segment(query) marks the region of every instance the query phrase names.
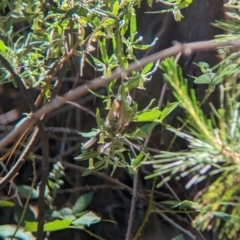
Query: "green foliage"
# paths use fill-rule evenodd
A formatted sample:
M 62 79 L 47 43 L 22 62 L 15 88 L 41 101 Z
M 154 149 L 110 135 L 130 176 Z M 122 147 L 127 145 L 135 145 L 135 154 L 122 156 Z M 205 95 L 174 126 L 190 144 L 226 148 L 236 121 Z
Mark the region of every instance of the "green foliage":
M 48 209 L 46 209 L 46 220 L 44 224 L 44 232 L 51 232 L 74 227 L 75 228 L 83 230 L 85 226 L 88 227 L 93 224 L 98 223 L 102 219 L 94 213 L 90 211 L 86 211 L 86 209 L 92 200 L 93 196 L 93 191 L 82 195 L 77 199 L 72 208 L 72 209 L 64 207 L 59 210 L 54 210 L 53 202 L 56 196 L 58 190 L 63 183 L 61 179 L 64 175 L 62 164 L 59 162 L 53 165 L 53 169 L 49 174 L 49 185 L 46 189 L 45 196 L 46 203 L 48 203 Z M 0 204 L 1 207 L 12 207 L 14 214 L 14 220 L 23 227 L 18 227 L 15 225 L 4 225 L 9 229 L 9 233 L 5 236 L 22 236 L 24 240 L 26 237 L 31 236 L 29 232 L 36 232 L 38 226 L 37 217 L 36 213 L 31 205 L 27 206 L 26 211 L 24 206 L 17 205 L 11 202 L 5 201 L 1 201 Z M 33 189 L 29 186 L 21 185 L 17 187 L 19 195 L 25 198 L 29 198 L 34 200 L 38 198 L 39 194 L 39 189 Z M 5 237 L 4 233 L 0 233 L 0 237 L 1 236 Z M 26 233 L 21 233 L 23 228 Z M 21 220 L 23 216 L 23 225 Z
M 183 77 L 182 70 L 175 62 L 174 57 L 155 62 L 150 62 L 143 67 L 128 74 L 123 73 L 130 63 L 139 61 L 135 55 L 136 50 L 145 50 L 154 45 L 158 39 L 153 39 L 151 44 L 142 44 L 142 37 L 138 35 L 138 27 L 135 7 L 140 6 L 140 0 L 91 1 L 54 1 L 50 4 L 46 1 L 11 0 L 0 2 L 0 9 L 3 14 L 0 18 L 0 53 L 8 60 L 27 88 L 40 88 L 46 101 L 51 99 L 53 91 L 52 82 L 53 78 L 62 75 L 61 68 L 65 64 L 72 65 L 68 60 L 74 57 L 77 71 L 82 76 L 86 62 L 104 78 L 110 76 L 117 67 L 123 70 L 120 85 L 115 78 L 107 88 L 107 94 L 101 94 L 90 91 L 89 92 L 102 99 L 108 111 L 107 117 L 102 117 L 102 111 L 96 109 L 96 128 L 87 133 L 81 132 L 82 137 L 91 138 L 82 146 L 80 155 L 74 158 L 78 161 L 89 161 L 89 168 L 84 172 L 84 176 L 111 166 L 113 175 L 115 170 L 120 167 L 128 170 L 130 174 L 135 174 L 143 164 L 153 164 L 154 172 L 146 178 L 164 176 L 157 186 L 161 186 L 173 178 L 177 180 L 187 177 L 188 181 L 185 187 L 189 189 L 211 178 L 209 185 L 195 195 L 193 200 L 167 201 L 161 203 L 171 207 L 172 211 L 193 212 L 195 217 L 192 223 L 194 227 L 202 231 L 211 229 L 218 230 L 220 239 L 232 239 L 240 229 L 239 218 L 240 213 L 239 202 L 239 138 L 240 134 L 239 109 L 239 78 L 240 52 L 227 47 L 218 49 L 221 62 L 213 67 L 204 62 L 195 63 L 203 74 L 193 78 L 194 83 L 208 85 L 203 99 L 198 100 L 194 91 L 188 88 L 188 80 Z M 71 228 L 83 230 L 92 225 L 101 221 L 101 218 L 91 211 L 86 210 L 93 198 L 92 192 L 81 195 L 71 208 L 64 207 L 58 210 L 54 205 L 58 190 L 63 186 L 64 168 L 59 162 L 54 164 L 49 176 L 45 194 L 45 203 L 48 207 L 45 213 L 44 232 L 51 232 Z M 184 152 L 176 152 L 162 151 L 159 155 L 152 156 L 143 144 L 143 140 L 148 137 L 157 125 L 164 125 L 165 118 L 178 106 L 184 110 L 187 117 L 181 120 L 186 128 L 176 129 L 167 125 L 167 129 L 188 142 L 189 150 Z M 145 83 L 150 81 L 152 74 L 159 68 L 163 73 L 163 77 L 173 89 L 176 102 L 169 103 L 162 109 L 156 108 L 152 99 L 146 108 L 140 110 L 137 103 L 132 100 L 130 92 L 136 89 L 145 90 Z M 31 232 L 36 232 L 38 225 L 36 213 L 30 205 L 25 207 L 8 201 L 0 201 L 0 208 L 12 207 L 15 222 L 20 225 L 0 225 L 0 236 L 5 238 L 16 237 L 24 239 L 34 239 Z M 226 5 L 228 20 L 216 21 L 215 25 L 227 33 L 216 37 L 217 41 L 238 39 L 240 34 L 239 1 L 231 1 Z M 181 21 L 183 17 L 181 10 L 190 6 L 192 0 L 165 0 L 157 1 L 170 7 L 166 10 L 148 13 L 159 13 L 172 12 L 176 21 Z M 203 114 L 202 105 L 216 88 L 220 89 L 220 106 L 217 110 L 211 103 L 212 114 L 208 118 Z M 21 185 L 16 187 L 22 198 L 36 200 L 39 196 L 39 189 Z M 6 69 L 0 66 L 0 84 L 11 82 L 16 87 L 13 77 Z M 151 205 L 153 200 L 155 182 L 151 194 Z M 151 213 L 153 207 L 149 205 L 147 216 Z M 174 240 L 182 240 L 184 236 L 178 235 Z M 148 5 L 152 7 L 153 1 L 148 0 Z M 138 151 L 134 150 L 135 143 L 139 147 Z
M 13 207 L 15 204 L 13 202 L 7 201 L 0 201 L 0 207 Z
M 131 160 L 130 162 L 127 161 L 125 152 L 126 153 L 130 150 L 126 148 L 127 141 L 137 141 L 137 143 L 142 145 L 141 140 L 150 133 L 156 125 L 162 123 L 165 117 L 173 111 L 178 105 L 178 103 L 170 103 L 161 111 L 157 108 L 151 108 L 152 102 L 144 109 L 138 112 L 136 103 L 129 105 L 124 86 L 119 87 L 124 90 L 119 97 L 116 97 L 110 109 L 105 121 L 101 119 L 98 111 L 96 115 L 98 130 L 94 130 L 85 136 L 90 136 L 94 133 L 93 138 L 82 146 L 83 153 L 74 159 L 79 160 L 89 160 L 89 168 L 83 175 L 87 175 L 105 168 L 109 165 L 113 166 L 112 175 L 117 167 L 127 168 L 130 173 L 134 173 L 137 167 L 140 167 L 143 162 L 148 160 L 151 156 L 146 152 L 142 152 L 138 155 L 136 155 L 132 148 L 132 151 L 131 155 L 127 154 Z M 124 133 L 125 128 L 127 128 L 131 121 L 137 123 L 151 122 L 151 124 L 146 125 L 146 124 L 139 128 L 136 128 L 132 134 Z M 93 144 L 97 142 L 98 140 L 98 147 L 95 151 Z M 97 159 L 98 161 L 94 163 Z
M 99 222 L 101 218 L 89 210 L 88 212 L 83 213 L 80 217 L 76 218 L 77 217 L 71 217 L 71 215 L 65 215 L 64 218 L 51 221 L 45 223 L 44 226 L 44 231 L 47 232 L 51 232 L 65 229 L 69 228 L 82 229 L 86 226 L 89 227 L 89 226 Z M 30 221 L 25 221 L 25 223 L 24 230 L 30 232 L 36 232 L 37 230 L 38 222 L 34 221 L 28 222 Z
M 175 208 L 193 209 L 197 215 L 193 222 L 193 226 L 203 231 L 212 228 L 219 231 L 219 237 L 232 239 L 240 229 L 238 218 L 239 214 L 239 181 L 238 177 L 239 171 L 239 159 L 240 155 L 238 147 L 240 126 L 239 115 L 239 104 L 238 100 L 240 94 L 237 80 L 239 77 L 238 62 L 236 57 L 240 53 L 234 52 L 226 55 L 220 64 L 212 69 L 218 69 L 211 80 L 212 71 L 206 63 L 197 63 L 204 74 L 209 74 L 209 81 L 200 82 L 201 76 L 193 80 L 200 84 L 209 84 L 210 87 L 220 85 L 220 109 L 215 109 L 211 103 L 212 113 L 209 119 L 201 111 L 201 104 L 196 100 L 196 96 L 194 90 L 188 90 L 187 84 L 187 80 L 183 78 L 181 70 L 175 63 L 173 58 L 168 58 L 162 61 L 160 67 L 163 71 L 164 78 L 173 88 L 176 99 L 180 102 L 180 106 L 184 109 L 187 115 L 187 119 L 185 123 L 185 131 L 168 126 L 168 129 L 188 142 L 189 151 L 185 152 L 168 152 L 166 151 L 154 156 L 154 160 L 148 163 L 154 164 L 155 172 L 146 178 L 150 178 L 162 175 L 167 176 L 157 185 L 160 187 L 172 178 L 178 180 L 185 177 L 189 179 L 186 185 L 187 190 L 207 179 L 216 179 L 209 185 L 200 192 L 196 194 L 195 199 L 196 203 L 186 200 L 172 206 Z M 202 102 L 210 95 L 207 90 L 205 96 Z
M 162 0 L 158 0 L 158 2 L 162 3 L 168 6 L 171 6 L 171 8 L 164 10 L 151 12 L 151 11 L 146 13 L 153 14 L 162 13 L 171 12 L 173 13 L 175 21 L 180 21 L 185 17 L 181 14 L 180 10 L 186 8 L 191 4 L 193 0 Z

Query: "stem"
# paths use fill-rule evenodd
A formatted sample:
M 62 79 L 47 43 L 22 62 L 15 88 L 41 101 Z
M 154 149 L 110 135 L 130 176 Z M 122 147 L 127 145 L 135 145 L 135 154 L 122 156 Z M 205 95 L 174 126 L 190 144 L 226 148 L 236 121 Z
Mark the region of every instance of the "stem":
M 151 193 L 148 206 L 147 211 L 144 217 L 143 221 L 136 234 L 133 240 L 137 240 L 138 238 L 141 234 L 143 230 L 145 225 L 147 222 L 152 209 L 153 203 L 154 189 L 155 191 L 156 179 L 157 179 L 156 176 L 153 180 L 152 185 Z
M 134 219 L 135 209 L 137 194 L 137 190 L 138 176 L 138 169 L 134 176 L 133 189 L 133 194 L 131 204 L 130 214 L 129 219 L 127 232 L 126 236 L 126 240 L 130 240 L 131 239 L 131 235 L 133 223 Z

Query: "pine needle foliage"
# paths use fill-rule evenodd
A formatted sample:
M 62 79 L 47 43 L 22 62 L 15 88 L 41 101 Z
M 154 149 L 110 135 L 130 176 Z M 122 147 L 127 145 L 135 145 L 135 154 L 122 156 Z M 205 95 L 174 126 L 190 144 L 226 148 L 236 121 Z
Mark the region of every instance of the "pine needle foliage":
M 188 80 L 183 77 L 181 68 L 174 62 L 174 58 L 167 58 L 161 62 L 160 68 L 166 81 L 171 85 L 174 90 L 174 95 L 186 113 L 187 118 L 181 121 L 185 123 L 185 128 L 176 129 L 170 126 L 168 130 L 173 132 L 178 136 L 186 140 L 188 143 L 189 150 L 184 152 L 162 152 L 161 154 L 154 156 L 155 160 L 151 161 L 155 170 L 153 174 L 147 177 L 166 176 L 158 185 L 158 188 L 172 178 L 180 179 L 184 177 L 188 179 L 186 186 L 187 189 L 191 189 L 199 183 L 205 183 L 204 189 L 195 194 L 194 201 L 198 204 L 198 208 L 195 208 L 196 216 L 192 225 L 202 231 L 211 229 L 218 231 L 220 239 L 232 239 L 236 238 L 240 227 L 239 221 L 240 209 L 239 195 L 240 171 L 240 163 L 239 138 L 240 134 L 239 101 L 239 85 L 238 81 L 239 75 L 239 51 L 233 52 L 228 48 L 223 49 L 219 49 L 220 54 L 224 52 L 221 63 L 210 70 L 216 72 L 214 76 L 214 81 L 209 81 L 209 86 L 220 89 L 220 107 L 217 109 L 210 103 L 212 111 L 209 118 L 205 116 L 201 108 L 203 102 L 199 102 L 193 89 L 188 90 Z M 205 98 L 209 94 L 207 90 Z

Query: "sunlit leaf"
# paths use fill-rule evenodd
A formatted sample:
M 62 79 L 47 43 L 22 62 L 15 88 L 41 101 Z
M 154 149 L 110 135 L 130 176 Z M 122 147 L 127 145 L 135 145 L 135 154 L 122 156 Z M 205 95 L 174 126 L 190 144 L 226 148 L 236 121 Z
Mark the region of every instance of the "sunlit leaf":
M 147 73 L 151 70 L 153 66 L 153 62 L 151 62 L 146 65 L 145 66 L 142 71 L 142 74 L 146 74 Z
M 142 151 L 133 159 L 132 158 L 131 165 L 134 169 L 135 168 L 140 167 L 142 163 L 143 162 L 144 162 L 148 159 L 149 155 L 149 153 L 147 153 L 147 154 Z
M 186 8 L 187 7 L 191 4 L 193 0 L 177 0 L 176 5 L 177 3 L 177 8 L 180 9 Z
M 132 7 L 131 12 L 132 16 L 131 14 L 130 25 L 130 40 L 133 41 L 134 41 L 135 35 L 134 35 L 137 30 L 137 25 L 136 18 L 135 9 L 133 8 Z
M 126 92 L 129 92 L 130 90 L 139 86 L 139 82 L 142 78 L 142 76 L 134 76 L 133 78 L 132 76 L 124 86 Z
M 179 104 L 179 102 L 174 102 L 172 103 L 168 102 L 166 107 L 162 110 L 160 119 L 158 120 L 163 121 Z
M 70 225 L 72 221 L 72 219 L 66 219 L 58 220 L 58 219 L 51 222 L 49 222 L 44 224 L 44 232 L 48 232 L 57 231 L 68 228 Z M 24 230 L 27 231 L 33 232 L 37 232 L 38 222 L 33 222 L 25 221 Z
M 0 53 L 5 54 L 6 52 L 6 48 L 5 44 L 1 39 L 0 42 Z
M 116 15 L 118 14 L 119 3 L 118 0 L 116 0 L 115 2 L 114 0 L 113 9 L 113 14 Z
M 106 38 L 102 38 L 101 42 L 100 40 L 99 43 L 100 49 L 102 58 L 104 63 L 107 63 L 108 65 L 109 61 L 108 55 L 107 53 Z
M 133 120 L 133 122 L 148 122 L 152 121 L 159 120 L 160 117 L 162 112 L 158 109 L 157 108 L 153 109 L 147 110 L 143 112 L 136 116 Z
M 0 207 L 13 207 L 16 205 L 12 202 L 8 201 L 0 201 Z

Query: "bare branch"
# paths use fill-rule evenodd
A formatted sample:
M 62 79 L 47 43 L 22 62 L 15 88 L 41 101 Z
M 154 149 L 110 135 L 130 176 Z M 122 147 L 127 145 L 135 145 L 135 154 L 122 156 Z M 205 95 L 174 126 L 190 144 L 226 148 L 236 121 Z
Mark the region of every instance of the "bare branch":
M 180 52 L 184 55 L 189 55 L 195 52 L 213 50 L 217 48 L 224 47 L 240 47 L 240 39 L 235 41 L 219 42 L 206 41 L 184 44 L 179 43 L 172 47 L 156 53 L 151 55 L 144 58 L 138 62 L 130 64 L 128 69 L 124 70 L 119 68 L 114 71 L 111 76 L 105 78 L 103 77 L 99 77 L 91 81 L 91 82 L 78 87 L 62 96 L 54 98 L 51 102 L 45 105 L 41 108 L 29 116 L 24 119 L 16 126 L 14 130 L 9 133 L 5 138 L 0 141 L 0 148 L 4 147 L 12 141 L 32 123 L 34 123 L 38 120 L 45 114 L 47 114 L 60 107 L 66 103 L 66 101 L 73 101 L 78 99 L 82 97 L 88 93 L 88 89 L 95 90 L 99 88 L 103 87 L 109 84 L 113 80 L 120 77 L 123 74 L 131 73 L 130 72 L 141 68 L 150 62 L 154 62 L 160 59 L 163 59 L 170 56 L 175 56 Z

